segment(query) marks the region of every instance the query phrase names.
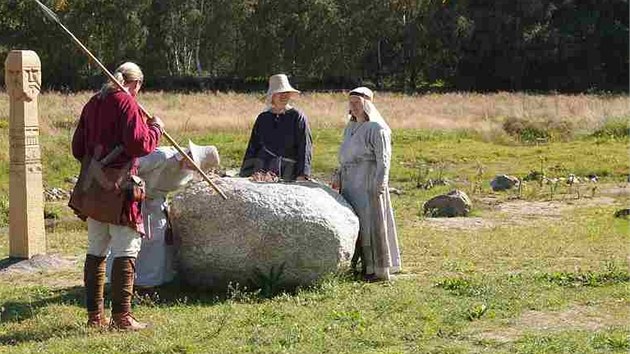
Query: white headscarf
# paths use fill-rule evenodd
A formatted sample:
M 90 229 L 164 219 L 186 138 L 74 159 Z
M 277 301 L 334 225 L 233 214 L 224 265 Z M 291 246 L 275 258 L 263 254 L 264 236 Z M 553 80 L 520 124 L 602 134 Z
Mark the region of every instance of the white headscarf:
M 363 106 L 363 109 L 367 116 L 369 121 L 375 122 L 382 126 L 386 131 L 392 131 L 388 125 L 375 106 L 372 101 L 374 96 L 373 91 L 366 87 L 358 87 L 350 91 L 349 96 L 356 96 L 360 98 Z M 351 115 L 349 119 L 354 119 Z

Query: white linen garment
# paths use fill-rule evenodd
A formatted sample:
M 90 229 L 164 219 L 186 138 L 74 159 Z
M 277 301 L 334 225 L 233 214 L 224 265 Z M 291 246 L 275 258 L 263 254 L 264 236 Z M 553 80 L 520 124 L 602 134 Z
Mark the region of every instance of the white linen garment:
M 136 277 L 134 285 L 144 287 L 158 286 L 173 280 L 175 274 L 174 265 L 175 247 L 166 243 L 165 237 L 168 225 L 166 195 L 182 187 L 193 178 L 194 172 L 189 169 L 182 168 L 180 161 L 183 157 L 172 147 L 159 147 L 154 152 L 138 159 L 138 175 L 145 181 L 146 198 L 142 205 L 142 211 L 145 227 L 146 237 L 142 239 L 142 244 L 136 260 Z M 110 273 L 112 257 L 108 257 L 108 278 Z
M 341 188 L 340 192 L 353 207 L 360 220 L 361 250 L 366 274 L 374 274 L 379 278 L 389 280 L 391 273 L 399 272 L 401 268 L 401 260 L 394 217 L 388 187 L 388 183 L 391 155 L 391 131 L 382 119 L 362 122 L 350 121 L 344 131 L 343 141 L 339 154 L 340 169 L 339 174 Z

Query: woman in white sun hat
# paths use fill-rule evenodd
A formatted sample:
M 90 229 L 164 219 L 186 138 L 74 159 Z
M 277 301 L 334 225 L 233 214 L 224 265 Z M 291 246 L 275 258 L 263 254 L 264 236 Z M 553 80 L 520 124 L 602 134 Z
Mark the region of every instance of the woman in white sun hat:
M 159 286 L 173 280 L 175 273 L 173 261 L 175 250 L 174 240 L 170 231 L 170 223 L 168 217 L 168 205 L 166 200 L 168 193 L 175 191 L 187 184 L 194 176 L 194 168 L 172 146 L 158 148 L 152 153 L 139 159 L 138 175 L 145 180 L 146 197 L 142 207 L 146 236 L 142 241 L 141 248 L 136 261 L 136 273 L 135 286 L 142 288 Z M 216 146 L 199 146 L 189 140 L 188 154 L 203 171 L 207 171 L 211 168 L 219 166 L 220 160 Z
M 356 267 L 360 259 L 362 267 L 360 271 L 366 281 L 383 280 L 391 280 L 391 274 L 401 271 L 401 261 L 396 228 L 388 187 L 391 153 L 391 130 L 373 103 L 374 92 L 365 87 L 359 87 L 349 92 L 349 121 L 344 131 L 342 144 L 339 153 L 340 168 L 333 179 L 333 188 L 340 189 L 340 193 L 349 201 L 359 218 L 360 230 L 352 266 Z
M 239 176 L 247 177 L 258 171 L 272 172 L 284 180 L 307 180 L 311 173 L 312 139 L 307 117 L 304 113 L 292 107 L 289 102 L 301 92 L 291 86 L 286 75 L 278 74 L 270 77 L 266 100 L 267 106 L 265 110 L 259 114 L 252 129 L 251 136 L 244 157 Z

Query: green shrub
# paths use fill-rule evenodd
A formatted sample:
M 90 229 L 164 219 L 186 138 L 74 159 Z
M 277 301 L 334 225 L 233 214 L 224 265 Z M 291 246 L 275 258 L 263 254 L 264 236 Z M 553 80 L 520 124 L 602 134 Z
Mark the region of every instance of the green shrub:
M 450 278 L 446 278 L 439 281 L 433 286 L 444 289 L 455 295 L 462 296 L 478 296 L 482 295 L 485 291 L 484 287 L 476 281 L 472 279 L 459 277 L 454 277 Z
M 630 117 L 613 117 L 605 120 L 600 128 L 597 129 L 592 135 L 599 138 L 626 138 L 630 136 Z
M 604 272 L 594 272 L 590 271 L 584 272 L 557 272 L 541 274 L 536 278 L 564 287 L 578 287 L 582 286 L 591 287 L 597 287 L 620 283 L 625 283 L 630 282 L 630 274 L 625 270 L 613 264 L 609 264 Z
M 502 127 L 506 133 L 523 143 L 528 143 L 547 142 L 551 140 L 565 141 L 571 139 L 574 135 L 575 127 L 572 122 L 550 118 L 544 118 L 536 119 L 513 117 L 508 117 L 503 123 Z

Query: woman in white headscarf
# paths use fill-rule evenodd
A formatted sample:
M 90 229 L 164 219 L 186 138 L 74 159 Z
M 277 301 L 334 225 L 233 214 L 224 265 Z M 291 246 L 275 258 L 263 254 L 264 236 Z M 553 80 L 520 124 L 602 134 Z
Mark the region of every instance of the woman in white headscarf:
M 344 131 L 343 141 L 339 153 L 340 169 L 333 184 L 353 207 L 359 218 L 360 230 L 352 266 L 356 268 L 357 260 L 361 260 L 362 267 L 361 271 L 366 281 L 383 280 L 391 280 L 391 274 L 401 271 L 401 261 L 397 235 L 388 187 L 388 182 L 391 157 L 391 130 L 372 102 L 373 92 L 364 86 L 351 91 L 349 95 L 349 107 L 350 119 Z
M 145 180 L 146 197 L 142 206 L 142 213 L 144 221 L 146 236 L 142 241 L 141 248 L 137 258 L 135 269 L 135 287 L 146 288 L 160 286 L 173 280 L 175 274 L 174 265 L 175 246 L 169 225 L 167 195 L 171 192 L 178 190 L 194 178 L 194 167 L 171 146 L 158 147 L 154 152 L 139 159 L 138 164 L 138 175 Z M 217 148 L 213 146 L 199 146 L 189 140 L 188 154 L 198 165 L 202 170 L 206 171 L 219 165 L 220 161 Z

